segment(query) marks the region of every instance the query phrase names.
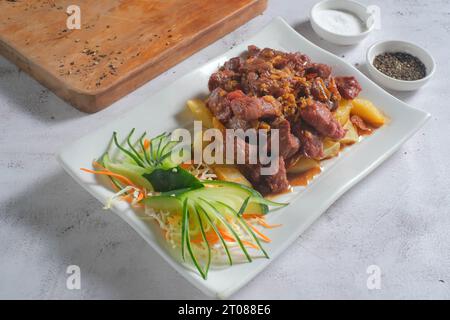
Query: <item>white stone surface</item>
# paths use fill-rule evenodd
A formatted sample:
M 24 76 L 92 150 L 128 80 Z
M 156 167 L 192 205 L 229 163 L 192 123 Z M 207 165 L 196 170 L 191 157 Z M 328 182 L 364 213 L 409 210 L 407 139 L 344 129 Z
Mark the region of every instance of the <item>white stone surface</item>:
M 102 112 L 90 115 L 78 112 L 4 59 L 0 57 L 0 298 L 55 299 L 141 298 L 154 299 L 183 298 L 205 298 L 202 294 L 168 266 L 132 229 L 112 213 L 103 211 L 100 204 L 64 173 L 55 160 L 55 154 L 64 145 L 119 116 L 177 78 L 254 34 L 276 16 L 282 16 L 299 32 L 318 45 L 356 64 L 365 72 L 364 58 L 367 47 L 378 39 L 403 39 L 413 41 L 427 48 L 437 60 L 437 71 L 433 80 L 417 93 L 392 93 L 412 105 L 430 112 L 432 117 L 428 124 L 373 173 L 339 199 L 314 225 L 254 280 L 232 297 L 236 299 L 321 298 L 355 299 L 410 298 L 450 298 L 450 207 L 449 158 L 450 91 L 449 86 L 450 0 L 421 1 L 417 0 L 370 1 L 382 7 L 382 28 L 356 47 L 337 47 L 320 40 L 313 32 L 308 21 L 308 12 L 314 1 L 271 1 L 268 10 L 262 15 L 176 66 Z M 66 267 L 72 264 L 80 265 L 82 274 L 81 290 L 66 290 Z M 368 290 L 366 268 L 374 263 L 382 269 L 381 290 Z

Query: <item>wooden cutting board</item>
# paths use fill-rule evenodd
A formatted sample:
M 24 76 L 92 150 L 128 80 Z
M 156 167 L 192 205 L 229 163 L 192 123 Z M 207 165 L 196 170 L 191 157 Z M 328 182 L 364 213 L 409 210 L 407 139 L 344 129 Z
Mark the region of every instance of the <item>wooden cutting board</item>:
M 264 11 L 268 0 L 225 0 L 221 1 L 203 0 L 95 0 L 74 1 L 42 0 L 0 0 L 0 53 L 54 92 L 80 110 L 91 113 L 101 110 L 190 55 L 233 30 Z M 66 22 L 69 16 L 66 12 L 68 5 L 78 4 L 81 10 L 81 29 L 67 29 Z

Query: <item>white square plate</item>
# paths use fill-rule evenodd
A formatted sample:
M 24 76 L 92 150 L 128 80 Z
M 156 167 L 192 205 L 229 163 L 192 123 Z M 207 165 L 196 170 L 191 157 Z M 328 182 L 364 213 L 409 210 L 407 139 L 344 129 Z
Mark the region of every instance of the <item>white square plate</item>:
M 93 159 L 99 157 L 110 140 L 113 131 L 117 131 L 122 137 L 135 127 L 139 133 L 145 131 L 151 136 L 180 127 L 192 121 L 185 107 L 186 101 L 195 97 L 205 97 L 208 93 L 207 84 L 210 74 L 216 70 L 218 66 L 230 58 L 241 54 L 251 44 L 292 52 L 299 51 L 310 56 L 313 61 L 331 65 L 335 75 L 355 75 L 363 88 L 361 96 L 374 102 L 390 119 L 389 123 L 379 129 L 359 143 L 345 149 L 338 157 L 326 162 L 322 173 L 313 180 L 307 188 L 297 188 L 293 193 L 284 196 L 280 201 L 289 201 L 291 205 L 269 214 L 268 219 L 269 223 L 282 223 L 282 227 L 270 230 L 266 233 L 274 240 L 265 246 L 272 259 L 257 259 L 253 262 L 237 265 L 224 269 L 211 269 L 206 282 L 197 273 L 186 268 L 170 254 L 156 224 L 140 219 L 127 203 L 116 202 L 112 209 L 130 225 L 175 269 L 194 285 L 208 295 L 225 299 L 254 277 L 285 249 L 341 195 L 373 170 L 421 127 L 429 117 L 429 114 L 409 106 L 387 93 L 352 66 L 334 55 L 318 47 L 301 36 L 281 18 L 276 18 L 256 36 L 176 81 L 155 95 L 145 103 L 135 108 L 115 121 L 80 139 L 63 150 L 59 155 L 59 160 L 65 170 L 89 192 L 104 204 L 113 193 L 103 185 L 98 183 L 94 176 L 80 171 L 79 167 L 89 167 Z

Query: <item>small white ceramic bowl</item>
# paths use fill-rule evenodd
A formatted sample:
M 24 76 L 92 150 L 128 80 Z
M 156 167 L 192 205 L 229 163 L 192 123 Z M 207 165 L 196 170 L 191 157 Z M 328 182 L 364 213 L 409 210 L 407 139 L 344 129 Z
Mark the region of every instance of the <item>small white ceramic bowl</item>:
M 369 48 L 366 55 L 366 60 L 369 72 L 372 77 L 377 83 L 386 88 L 399 91 L 410 91 L 418 89 L 426 83 L 434 74 L 436 66 L 434 59 L 425 49 L 415 44 L 407 42 L 390 40 L 392 41 L 384 41 L 376 43 Z M 406 52 L 416 57 L 423 62 L 426 68 L 426 77 L 418 80 L 409 81 L 405 80 L 399 80 L 388 76 L 376 69 L 373 63 L 376 56 L 386 52 Z
M 313 30 L 322 38 L 337 45 L 350 45 L 358 43 L 368 35 L 374 28 L 375 24 L 374 20 L 368 10 L 367 6 L 357 2 L 348 0 L 325 0 L 327 1 L 322 1 L 313 6 L 310 12 L 310 20 Z M 321 10 L 337 10 L 351 13 L 359 18 L 365 26 L 367 28 L 363 32 L 356 34 L 349 35 L 337 33 L 327 29 L 323 25 L 323 21 L 320 20 L 318 16 Z

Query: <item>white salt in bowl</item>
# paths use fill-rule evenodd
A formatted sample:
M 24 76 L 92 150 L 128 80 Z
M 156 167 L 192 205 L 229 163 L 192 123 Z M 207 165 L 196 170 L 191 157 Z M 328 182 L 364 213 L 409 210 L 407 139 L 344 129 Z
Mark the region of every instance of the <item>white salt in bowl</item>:
M 435 61 L 431 55 L 423 48 L 415 44 L 409 42 L 392 40 L 390 41 L 384 41 L 376 43 L 369 48 L 366 54 L 366 61 L 369 72 L 371 76 L 377 83 L 386 88 L 399 91 L 411 91 L 416 90 L 424 85 L 433 75 L 435 71 L 436 65 Z M 376 56 L 386 52 L 404 52 L 412 55 L 418 58 L 425 65 L 426 71 L 426 75 L 424 78 L 417 80 L 401 80 L 393 78 L 379 71 L 373 64 L 374 60 Z
M 368 35 L 375 27 L 375 21 L 367 6 L 357 2 L 348 0 L 325 0 L 327 1 L 322 1 L 313 6 L 310 12 L 310 21 L 313 29 L 320 37 L 332 43 L 340 45 L 350 45 L 358 43 Z M 361 31 L 355 33 L 349 34 L 338 33 L 337 30 L 332 30 L 327 26 L 327 22 L 322 18 L 324 12 L 330 12 L 327 10 L 335 10 L 350 14 L 359 19 L 361 23 Z

